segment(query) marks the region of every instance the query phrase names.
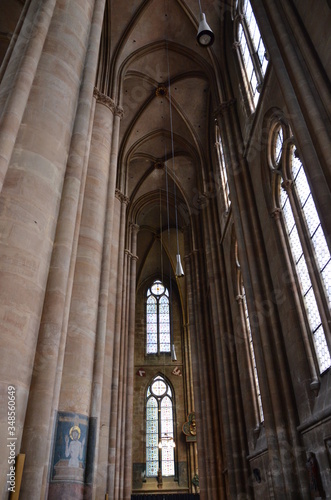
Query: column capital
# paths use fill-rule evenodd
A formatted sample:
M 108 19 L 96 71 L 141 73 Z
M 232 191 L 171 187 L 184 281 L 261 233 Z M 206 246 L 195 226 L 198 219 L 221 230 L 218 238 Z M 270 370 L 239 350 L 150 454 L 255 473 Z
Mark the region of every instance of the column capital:
M 293 185 L 293 181 L 289 179 L 287 179 L 282 182 L 281 186 L 287 193 L 292 190 Z
M 243 302 L 243 295 L 238 294 L 235 298 L 235 299 L 239 304 Z
M 121 117 L 119 118 L 122 119 L 124 115 L 124 109 L 120 106 L 116 106 L 115 109 L 115 113 L 114 111 L 115 116 Z
M 275 219 L 278 220 L 280 219 L 282 213 L 282 209 L 280 208 L 276 208 L 274 209 L 270 212 L 270 216 Z
M 214 117 L 217 117 L 218 115 L 222 115 L 223 113 L 229 109 L 236 103 L 236 99 L 234 98 L 229 100 L 221 102 L 214 112 Z
M 200 193 L 197 200 L 198 205 L 202 208 L 206 206 L 208 201 L 208 196 L 204 193 Z
M 123 194 L 120 190 L 116 189 L 115 192 L 115 196 L 120 202 L 126 204 L 127 206 L 129 202 L 129 198 Z
M 94 90 L 93 95 L 97 102 L 102 104 L 109 108 L 112 112 L 114 115 L 116 106 L 114 100 L 109 97 L 101 92 L 95 87 Z
M 130 250 L 126 249 L 124 250 L 125 256 L 126 254 L 129 258 L 129 259 L 137 261 L 139 258 L 138 256 L 133 254 Z
M 235 21 L 239 21 L 240 22 L 244 20 L 244 15 L 241 13 L 237 13 L 235 16 Z
M 140 227 L 139 225 L 133 222 L 129 222 L 129 226 L 132 232 L 133 233 L 137 233 L 139 231 Z
M 122 118 L 124 114 L 123 108 L 121 106 L 117 106 L 114 100 L 105 94 L 104 94 L 95 87 L 93 95 L 97 102 L 98 102 L 104 105 L 110 109 L 115 116 L 120 116 L 118 117 Z
M 233 41 L 232 48 L 234 51 L 235 51 L 239 49 L 240 47 L 240 42 L 236 41 L 234 43 Z

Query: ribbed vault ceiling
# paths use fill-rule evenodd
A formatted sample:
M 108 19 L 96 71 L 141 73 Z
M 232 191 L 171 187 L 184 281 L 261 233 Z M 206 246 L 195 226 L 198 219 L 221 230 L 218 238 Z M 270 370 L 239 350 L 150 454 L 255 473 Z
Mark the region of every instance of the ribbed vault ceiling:
M 204 164 L 209 161 L 210 132 L 212 107 L 211 96 L 216 94 L 215 62 L 218 49 L 220 13 L 215 11 L 216 1 L 202 1 L 202 7 L 215 34 L 216 42 L 211 49 L 201 48 L 195 39 L 199 22 L 199 0 L 156 0 L 123 2 L 119 0 L 111 2 L 110 15 L 110 42 L 112 85 L 111 96 L 124 108 L 124 115 L 121 121 L 118 183 L 120 188 L 130 199 L 131 219 L 140 226 L 138 241 L 138 275 L 141 281 L 159 270 L 161 263 L 168 269 L 167 255 L 174 267 L 176 251 L 169 251 L 175 237 L 175 199 L 180 209 L 177 213 L 179 230 L 190 221 L 186 215 L 195 210 L 199 194 L 203 192 Z M 161 260 L 160 230 L 161 226 L 163 253 Z M 180 240 L 183 254 L 183 238 L 180 230 Z

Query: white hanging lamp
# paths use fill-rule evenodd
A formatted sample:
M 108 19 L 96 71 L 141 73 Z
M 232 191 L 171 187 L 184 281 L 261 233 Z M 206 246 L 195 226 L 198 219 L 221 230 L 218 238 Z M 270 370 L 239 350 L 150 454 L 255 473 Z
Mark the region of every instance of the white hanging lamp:
M 174 343 L 172 343 L 171 348 L 171 361 L 175 362 L 176 360 L 177 362 L 176 350 L 175 352 L 175 347 Z
M 200 0 L 199 0 L 200 18 L 200 19 L 197 36 L 197 40 L 200 46 L 205 47 L 211 46 L 213 44 L 214 40 L 214 34 L 213 32 L 207 23 L 205 14 L 202 12 Z
M 176 276 L 179 277 L 183 277 L 184 275 L 183 267 L 182 266 L 181 262 L 181 258 L 180 254 L 177 254 L 176 257 Z

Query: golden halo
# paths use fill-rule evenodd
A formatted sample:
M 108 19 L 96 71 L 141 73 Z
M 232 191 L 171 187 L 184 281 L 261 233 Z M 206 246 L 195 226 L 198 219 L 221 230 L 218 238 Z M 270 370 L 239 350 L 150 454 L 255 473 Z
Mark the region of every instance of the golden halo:
M 77 431 L 78 433 L 78 439 L 79 439 L 81 434 L 81 430 L 80 430 L 79 426 L 75 426 L 71 427 L 71 428 L 69 432 L 70 438 L 73 439 L 72 433 L 74 432 L 72 431 Z

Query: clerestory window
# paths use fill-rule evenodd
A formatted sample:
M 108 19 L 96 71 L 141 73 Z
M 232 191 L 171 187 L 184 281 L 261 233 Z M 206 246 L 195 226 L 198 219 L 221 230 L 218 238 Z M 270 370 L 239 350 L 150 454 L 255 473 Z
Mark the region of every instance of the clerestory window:
M 236 46 L 238 50 L 239 60 L 245 88 L 251 111 L 254 111 L 257 105 L 268 63 L 267 54 L 254 13 L 249 0 L 243 0 L 238 2 L 236 16 Z
M 146 301 L 146 353 L 151 354 L 170 353 L 171 349 L 170 340 L 171 340 L 170 331 L 170 313 L 169 294 L 168 289 L 164 286 L 160 280 L 156 280 L 151 287 L 147 290 Z
M 331 366 L 330 347 L 328 343 L 330 317 L 331 285 L 331 256 L 303 165 L 290 130 L 290 127 L 278 121 L 273 126 L 271 131 L 269 156 L 271 169 L 278 175 L 275 185 L 275 201 L 283 216 L 283 229 L 287 237 L 288 249 L 298 280 L 298 287 L 301 293 L 304 313 L 306 318 L 320 373 L 322 373 Z

